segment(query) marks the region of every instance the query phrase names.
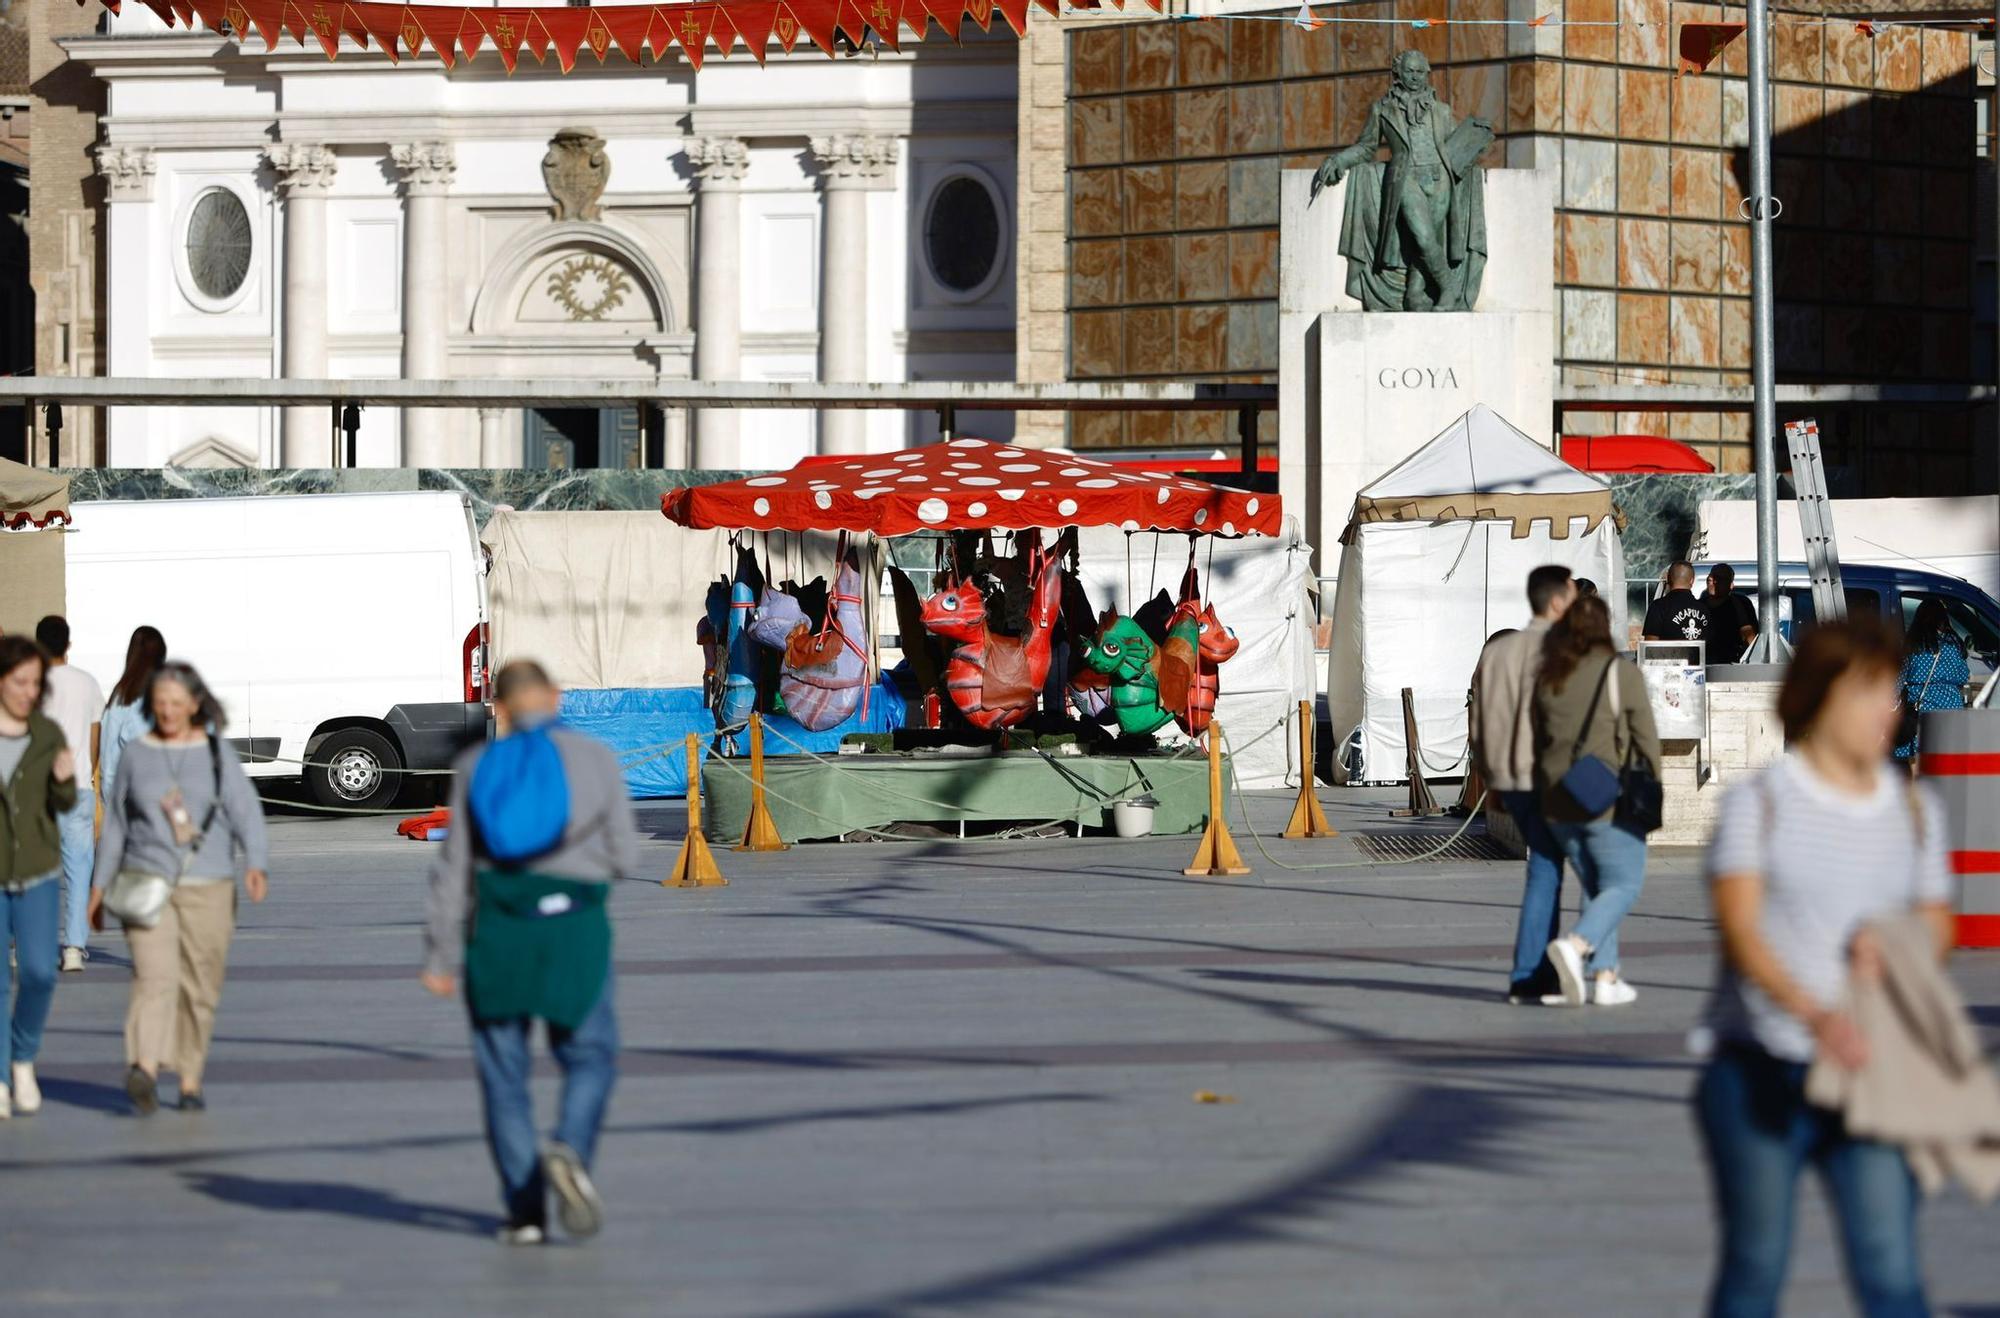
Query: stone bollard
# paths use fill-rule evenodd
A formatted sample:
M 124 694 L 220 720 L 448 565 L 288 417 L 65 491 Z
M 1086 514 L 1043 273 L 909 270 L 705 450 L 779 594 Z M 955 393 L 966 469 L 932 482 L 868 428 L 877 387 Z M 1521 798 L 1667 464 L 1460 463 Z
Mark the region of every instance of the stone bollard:
M 1649 839 L 1656 845 L 1705 846 L 1711 837 L 1723 790 L 1733 782 L 1775 761 L 1784 752 L 1784 738 L 1775 707 L 1784 669 L 1781 665 L 1712 665 L 1706 669 L 1709 738 L 1706 763 L 1701 761 L 1700 743 L 1692 740 L 1663 740 L 1662 784 L 1664 800 L 1664 826 Z

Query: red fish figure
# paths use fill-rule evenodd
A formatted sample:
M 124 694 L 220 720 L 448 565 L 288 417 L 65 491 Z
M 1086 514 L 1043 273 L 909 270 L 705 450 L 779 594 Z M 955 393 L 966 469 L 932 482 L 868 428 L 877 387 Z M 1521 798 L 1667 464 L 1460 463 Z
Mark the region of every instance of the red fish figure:
M 1051 665 L 1051 639 L 1061 591 L 1061 572 L 1037 551 L 1031 557 L 1031 601 L 1024 635 L 1010 638 L 989 632 L 984 596 L 969 578 L 929 598 L 922 607 L 922 621 L 929 632 L 956 643 L 945 670 L 946 688 L 955 706 L 971 725 L 986 731 L 1014 726 L 1033 712 Z
M 1169 619 L 1167 640 L 1160 653 L 1160 701 L 1173 715 L 1176 723 L 1191 736 L 1203 735 L 1211 723 L 1219 691 L 1219 666 L 1236 654 L 1240 644 L 1233 631 L 1222 624 L 1211 605 L 1203 605 L 1193 590 L 1193 569 L 1183 585 L 1184 597 Z

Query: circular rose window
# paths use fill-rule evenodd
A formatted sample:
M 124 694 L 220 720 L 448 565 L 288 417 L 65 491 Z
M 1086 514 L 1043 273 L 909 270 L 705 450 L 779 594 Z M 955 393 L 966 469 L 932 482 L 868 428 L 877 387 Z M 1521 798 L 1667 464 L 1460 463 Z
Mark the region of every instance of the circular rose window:
M 241 289 L 249 273 L 252 256 L 253 238 L 250 218 L 241 200 L 230 189 L 214 188 L 200 196 L 190 211 L 186 237 L 188 275 L 201 294 L 218 302 L 232 297 Z
M 1003 224 L 995 194 L 981 179 L 969 174 L 957 174 L 945 180 L 933 193 L 925 218 L 924 251 L 929 269 L 938 283 L 954 294 L 975 295 L 989 287 L 1001 264 Z

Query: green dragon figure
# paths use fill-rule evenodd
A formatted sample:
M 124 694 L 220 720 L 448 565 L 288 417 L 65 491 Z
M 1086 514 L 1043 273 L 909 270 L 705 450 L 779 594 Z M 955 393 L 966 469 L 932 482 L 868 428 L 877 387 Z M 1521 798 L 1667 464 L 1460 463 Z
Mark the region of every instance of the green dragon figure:
M 1171 713 L 1161 705 L 1156 667 L 1157 648 L 1137 623 L 1112 611 L 1105 614 L 1096 637 L 1084 654 L 1085 664 L 1109 680 L 1111 704 L 1118 727 L 1126 735 L 1149 735 L 1171 721 Z

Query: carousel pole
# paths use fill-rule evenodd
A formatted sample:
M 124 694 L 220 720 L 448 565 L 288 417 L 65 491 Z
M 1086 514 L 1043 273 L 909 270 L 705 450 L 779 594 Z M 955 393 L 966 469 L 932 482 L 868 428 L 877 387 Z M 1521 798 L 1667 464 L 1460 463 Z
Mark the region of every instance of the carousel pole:
M 1209 807 L 1208 821 L 1192 864 L 1183 871 L 1184 875 L 1198 877 L 1230 877 L 1247 875 L 1253 872 L 1244 862 L 1232 839 L 1224 815 L 1221 766 L 1221 730 L 1219 724 L 1211 723 L 1207 732 Z
M 1313 839 L 1339 837 L 1338 831 L 1331 826 L 1314 791 L 1315 764 L 1313 707 L 1309 701 L 1299 701 L 1301 782 L 1299 798 L 1282 837 L 1289 839 Z
M 662 885 L 685 888 L 727 885 L 727 880 L 721 874 L 702 832 L 700 781 L 700 738 L 694 733 L 686 737 L 688 825 L 686 837 L 676 859 L 672 872 Z
M 742 841 L 732 850 L 769 852 L 789 849 L 777 829 L 766 802 L 764 774 L 764 748 L 761 715 L 754 712 L 750 715 L 749 728 L 752 792 L 751 805 Z

